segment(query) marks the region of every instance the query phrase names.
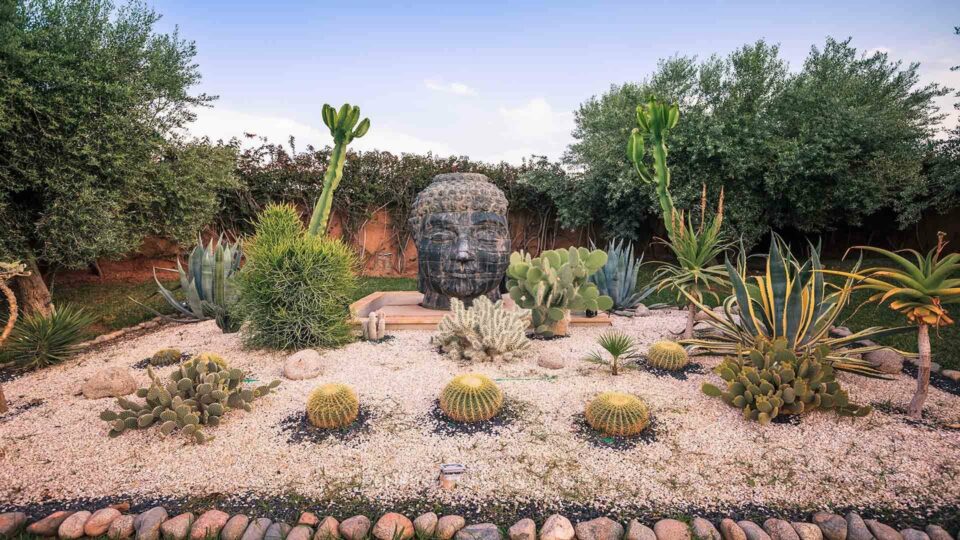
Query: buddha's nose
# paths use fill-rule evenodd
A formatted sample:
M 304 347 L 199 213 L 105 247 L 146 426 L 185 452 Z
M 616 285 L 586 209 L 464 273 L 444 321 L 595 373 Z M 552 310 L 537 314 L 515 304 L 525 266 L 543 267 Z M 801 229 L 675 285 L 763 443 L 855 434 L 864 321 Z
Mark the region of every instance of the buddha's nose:
M 465 263 L 473 261 L 474 259 L 473 251 L 470 246 L 468 241 L 464 239 L 461 239 L 457 246 L 456 256 L 455 257 L 457 261 L 461 263 Z

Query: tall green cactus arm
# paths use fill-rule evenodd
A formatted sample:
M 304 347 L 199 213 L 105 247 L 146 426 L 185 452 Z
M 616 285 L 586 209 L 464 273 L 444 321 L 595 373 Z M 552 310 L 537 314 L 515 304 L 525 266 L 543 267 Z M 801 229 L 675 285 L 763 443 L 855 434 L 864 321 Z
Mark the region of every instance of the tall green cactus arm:
M 669 191 L 670 181 L 670 171 L 666 161 L 668 153 L 666 141 L 669 131 L 678 124 L 679 116 L 679 108 L 677 104 L 669 104 L 656 100 L 651 100 L 645 105 L 637 105 L 637 127 L 632 130 L 627 147 L 627 153 L 642 181 L 646 183 L 655 183 L 666 229 L 671 232 L 674 207 Z M 646 144 L 650 145 L 653 162 L 653 171 L 644 161 Z
M 323 119 L 334 139 L 334 148 L 324 178 L 323 188 L 312 215 L 308 231 L 310 235 L 320 234 L 326 230 L 332 206 L 333 194 L 337 188 L 342 178 L 343 169 L 346 158 L 347 147 L 352 140 L 364 136 L 370 128 L 370 121 L 366 118 L 359 122 L 360 111 L 358 106 L 352 106 L 346 103 L 338 111 L 328 104 L 324 104 L 322 112 Z

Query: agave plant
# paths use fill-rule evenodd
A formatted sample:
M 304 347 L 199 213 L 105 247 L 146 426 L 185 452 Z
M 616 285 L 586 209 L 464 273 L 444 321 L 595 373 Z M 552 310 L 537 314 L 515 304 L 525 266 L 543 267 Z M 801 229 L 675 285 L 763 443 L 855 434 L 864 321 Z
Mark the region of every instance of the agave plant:
M 819 248 L 811 245 L 810 258 L 802 264 L 794 257 L 786 243 L 777 235 L 773 233 L 764 275 L 747 277 L 746 256 L 741 252 L 736 270 L 727 258 L 725 262 L 734 293 L 723 301 L 723 313 L 717 313 L 709 309 L 696 297 L 684 291 L 688 299 L 708 315 L 706 322 L 716 331 L 714 335 L 699 339 L 686 339 L 681 342 L 692 349 L 723 356 L 743 354 L 780 338 L 784 339 L 789 350 L 800 356 L 811 354 L 821 344 L 830 348 L 823 358 L 836 369 L 881 378 L 881 374 L 859 356 L 882 347 L 865 344 L 866 340 L 905 331 L 906 327 L 893 328 L 871 327 L 844 337 L 832 337 L 828 332 L 850 299 L 855 278 L 851 276 L 841 285 L 830 284 L 824 280 L 825 272 L 819 258 Z M 734 314 L 734 305 L 739 309 L 739 315 Z
M 618 375 L 620 360 L 634 356 L 636 352 L 636 342 L 632 337 L 620 331 L 607 331 L 598 337 L 598 343 L 611 357 L 611 371 L 613 375 Z M 607 363 L 603 356 L 599 351 L 595 351 L 586 358 L 589 361 L 599 363 Z
M 178 257 L 176 271 L 179 275 L 180 287 L 186 298 L 185 302 L 178 301 L 172 292 L 164 287 L 159 280 L 154 269 L 154 276 L 160 295 L 184 317 L 177 322 L 194 322 L 215 318 L 219 328 L 226 333 L 236 332 L 239 328 L 241 321 L 233 316 L 232 309 L 238 297 L 238 292 L 235 286 L 235 276 L 240 267 L 242 252 L 238 243 L 228 243 L 221 234 L 215 245 L 212 239 L 205 247 L 201 240 L 188 257 L 187 267 L 185 270 Z
M 607 246 L 606 252 L 608 256 L 606 264 L 597 272 L 591 275 L 588 280 L 596 285 L 602 295 L 609 296 L 613 301 L 612 311 L 630 312 L 634 310 L 651 294 L 656 290 L 655 286 L 649 287 L 641 291 L 637 291 L 637 284 L 639 269 L 643 262 L 643 254 L 638 258 L 634 257 L 633 245 L 621 239 L 612 239 Z
M 5 347 L 4 356 L 22 370 L 31 370 L 57 364 L 62 362 L 77 352 L 77 345 L 84 337 L 85 330 L 96 320 L 83 309 L 64 304 L 58 307 L 49 315 L 34 313 L 21 318 L 13 330 Z
M 880 304 L 887 303 L 890 308 L 904 314 L 909 322 L 917 326 L 918 340 L 919 368 L 916 391 L 908 407 L 908 414 L 916 419 L 921 417 L 923 405 L 928 393 L 931 364 L 930 327 L 938 328 L 954 324 L 953 320 L 944 306 L 950 304 L 960 304 L 960 253 L 951 253 L 942 257 L 943 250 L 947 243 L 945 233 L 939 232 L 937 245 L 924 256 L 915 250 L 902 250 L 914 257 L 915 262 L 895 252 L 869 246 L 857 246 L 850 248 L 878 254 L 890 260 L 894 266 L 868 268 L 858 272 L 838 273 L 863 280 L 854 288 L 876 291 L 868 300 Z

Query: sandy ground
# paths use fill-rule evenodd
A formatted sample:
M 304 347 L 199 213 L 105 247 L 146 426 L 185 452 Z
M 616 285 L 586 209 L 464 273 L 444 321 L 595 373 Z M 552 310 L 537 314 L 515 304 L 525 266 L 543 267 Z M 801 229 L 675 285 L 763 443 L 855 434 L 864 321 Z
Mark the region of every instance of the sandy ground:
M 108 365 L 133 365 L 161 347 L 176 346 L 188 352 L 216 351 L 263 382 L 279 377 L 284 354 L 243 348 L 238 335 L 222 335 L 211 322 L 171 327 L 82 355 L 66 364 L 36 372 L 3 385 L 14 412 L 0 419 L 0 500 L 20 505 L 50 498 L 96 497 L 123 494 L 188 496 L 215 493 L 294 493 L 319 499 L 358 496 L 386 501 L 423 497 L 444 501 L 487 501 L 570 502 L 712 508 L 748 504 L 817 508 L 850 505 L 898 508 L 934 507 L 960 503 L 960 432 L 936 425 L 960 421 L 960 399 L 932 388 L 928 404 L 930 425 L 910 425 L 901 414 L 876 411 L 865 419 L 844 419 L 824 411 L 805 415 L 798 425 L 777 424 L 764 427 L 741 420 L 740 412 L 700 393 L 701 381 L 720 379 L 709 371 L 719 359 L 700 357 L 705 372 L 680 380 L 631 369 L 614 378 L 607 368 L 581 360 L 593 347 L 600 329 L 573 329 L 572 337 L 548 342 L 536 341 L 527 360 L 503 365 L 459 365 L 437 354 L 428 332 L 401 331 L 382 344 L 357 343 L 323 354 L 324 373 L 316 380 L 284 381 L 277 392 L 255 402 L 253 412 L 231 411 L 221 426 L 205 430 L 216 439 L 204 445 L 189 444 L 183 435 L 162 436 L 157 428 L 128 432 L 115 439 L 107 438 L 108 425 L 97 417 L 113 400 L 85 400 L 78 392 L 83 380 Z M 441 388 L 455 373 L 477 370 L 497 379 L 519 417 L 492 433 L 445 435 L 436 431 L 429 413 Z M 329 438 L 321 442 L 291 442 L 281 422 L 300 411 L 311 388 L 329 380 L 353 385 L 371 416 L 367 430 L 343 439 Z M 630 391 L 646 399 L 655 417 L 656 437 L 626 450 L 598 447 L 578 432 L 576 425 L 586 401 L 602 390 Z M 842 375 L 854 401 L 905 407 L 913 390 L 913 380 L 877 381 Z M 684 313 L 671 311 L 635 319 L 616 318 L 614 324 L 636 337 L 643 347 L 683 326 Z M 461 462 L 469 468 L 454 493 L 435 487 L 440 464 Z M 564 358 L 568 367 L 552 371 L 537 366 L 538 354 Z M 132 370 L 137 380 L 146 385 L 146 371 Z M 23 408 L 33 400 L 43 400 L 39 406 Z

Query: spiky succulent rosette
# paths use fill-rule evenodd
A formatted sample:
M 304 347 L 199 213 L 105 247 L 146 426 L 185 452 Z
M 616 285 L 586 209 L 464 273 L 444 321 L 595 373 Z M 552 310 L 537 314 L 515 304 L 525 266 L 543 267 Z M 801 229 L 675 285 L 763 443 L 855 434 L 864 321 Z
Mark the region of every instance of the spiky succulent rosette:
M 321 429 L 338 429 L 351 425 L 359 415 L 359 401 L 357 395 L 349 386 L 339 383 L 326 383 L 313 390 L 308 399 L 306 407 L 308 420 L 313 425 Z
M 489 377 L 478 373 L 467 373 L 455 377 L 443 390 L 440 396 L 440 408 L 446 416 L 455 421 L 470 423 L 488 420 L 497 415 L 502 408 L 504 399 L 502 391 Z
M 631 394 L 610 391 L 602 393 L 589 403 L 585 411 L 585 416 L 588 424 L 594 429 L 608 435 L 622 437 L 628 437 L 636 435 L 643 431 L 650 423 L 649 407 L 639 398 Z

